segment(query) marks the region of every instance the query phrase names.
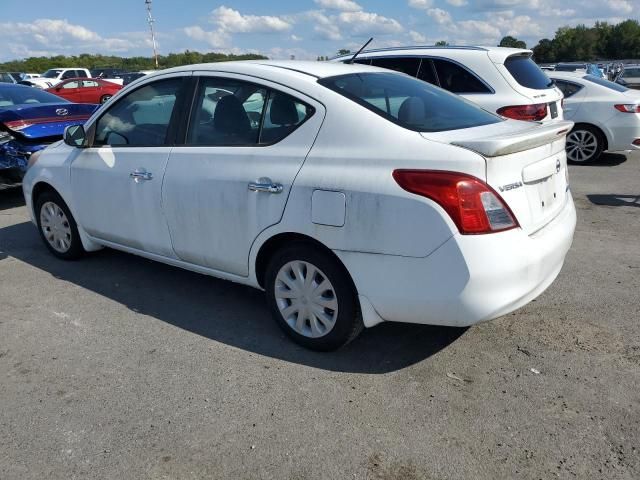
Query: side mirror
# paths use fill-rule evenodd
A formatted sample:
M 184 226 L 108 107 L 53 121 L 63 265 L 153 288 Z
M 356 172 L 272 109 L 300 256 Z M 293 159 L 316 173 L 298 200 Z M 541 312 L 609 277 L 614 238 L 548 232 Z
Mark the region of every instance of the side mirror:
M 86 134 L 83 125 L 73 125 L 65 128 L 63 136 L 64 143 L 70 146 L 78 148 L 86 148 Z

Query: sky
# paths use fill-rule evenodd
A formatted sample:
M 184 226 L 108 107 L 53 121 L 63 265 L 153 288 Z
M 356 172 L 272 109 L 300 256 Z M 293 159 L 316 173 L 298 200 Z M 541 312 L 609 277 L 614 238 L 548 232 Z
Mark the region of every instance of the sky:
M 511 35 L 523 40 L 532 48 L 541 38 L 552 38 L 557 27 L 581 24 L 592 25 L 597 20 L 615 23 L 628 18 L 640 18 L 640 0 L 587 0 L 558 2 L 554 0 L 226 0 L 152 0 L 159 52 L 164 54 L 189 50 L 235 53 L 260 53 L 274 59 L 286 58 L 315 59 L 319 56 L 333 56 L 341 48 L 356 50 L 370 37 L 374 37 L 371 48 L 392 46 L 432 44 L 442 39 L 453 45 L 496 45 L 504 35 Z M 45 55 L 91 53 L 114 54 L 122 56 L 151 55 L 152 51 L 144 0 L 0 0 L 0 61 Z

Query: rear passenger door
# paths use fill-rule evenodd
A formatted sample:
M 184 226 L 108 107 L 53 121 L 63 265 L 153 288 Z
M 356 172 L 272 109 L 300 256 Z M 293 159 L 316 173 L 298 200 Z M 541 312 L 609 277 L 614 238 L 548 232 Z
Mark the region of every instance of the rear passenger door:
M 172 150 L 166 170 L 162 198 L 164 214 L 168 224 L 174 251 L 179 258 L 190 263 L 241 276 L 248 276 L 248 258 L 252 243 L 263 230 L 280 221 L 293 182 L 312 146 L 324 118 L 324 109 L 321 104 L 281 85 L 239 75 L 209 76 L 202 74 L 199 79 L 184 141 Z

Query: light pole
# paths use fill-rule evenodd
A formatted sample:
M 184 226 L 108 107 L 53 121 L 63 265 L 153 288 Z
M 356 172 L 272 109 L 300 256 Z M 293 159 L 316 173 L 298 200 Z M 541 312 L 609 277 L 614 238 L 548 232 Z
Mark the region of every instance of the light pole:
M 154 25 L 155 21 L 152 15 L 152 0 L 145 0 L 145 2 L 148 14 L 148 21 L 150 29 L 151 34 L 151 38 L 153 46 L 153 53 L 154 57 L 155 67 L 157 69 L 159 68 L 157 48 L 154 29 Z

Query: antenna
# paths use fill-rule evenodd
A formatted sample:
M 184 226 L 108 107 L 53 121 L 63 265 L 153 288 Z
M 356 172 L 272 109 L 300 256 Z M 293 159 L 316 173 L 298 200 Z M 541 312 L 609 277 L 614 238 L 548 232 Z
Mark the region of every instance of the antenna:
M 155 68 L 158 69 L 159 67 L 158 59 L 157 46 L 155 37 L 154 26 L 155 21 L 152 15 L 152 0 L 145 0 L 145 3 L 148 14 L 147 20 L 150 28 L 151 38 L 153 46 L 153 52 L 155 64 Z
M 351 59 L 344 63 L 351 64 L 352 64 L 357 56 L 373 41 L 373 37 L 372 37 L 354 54 L 351 58 Z

